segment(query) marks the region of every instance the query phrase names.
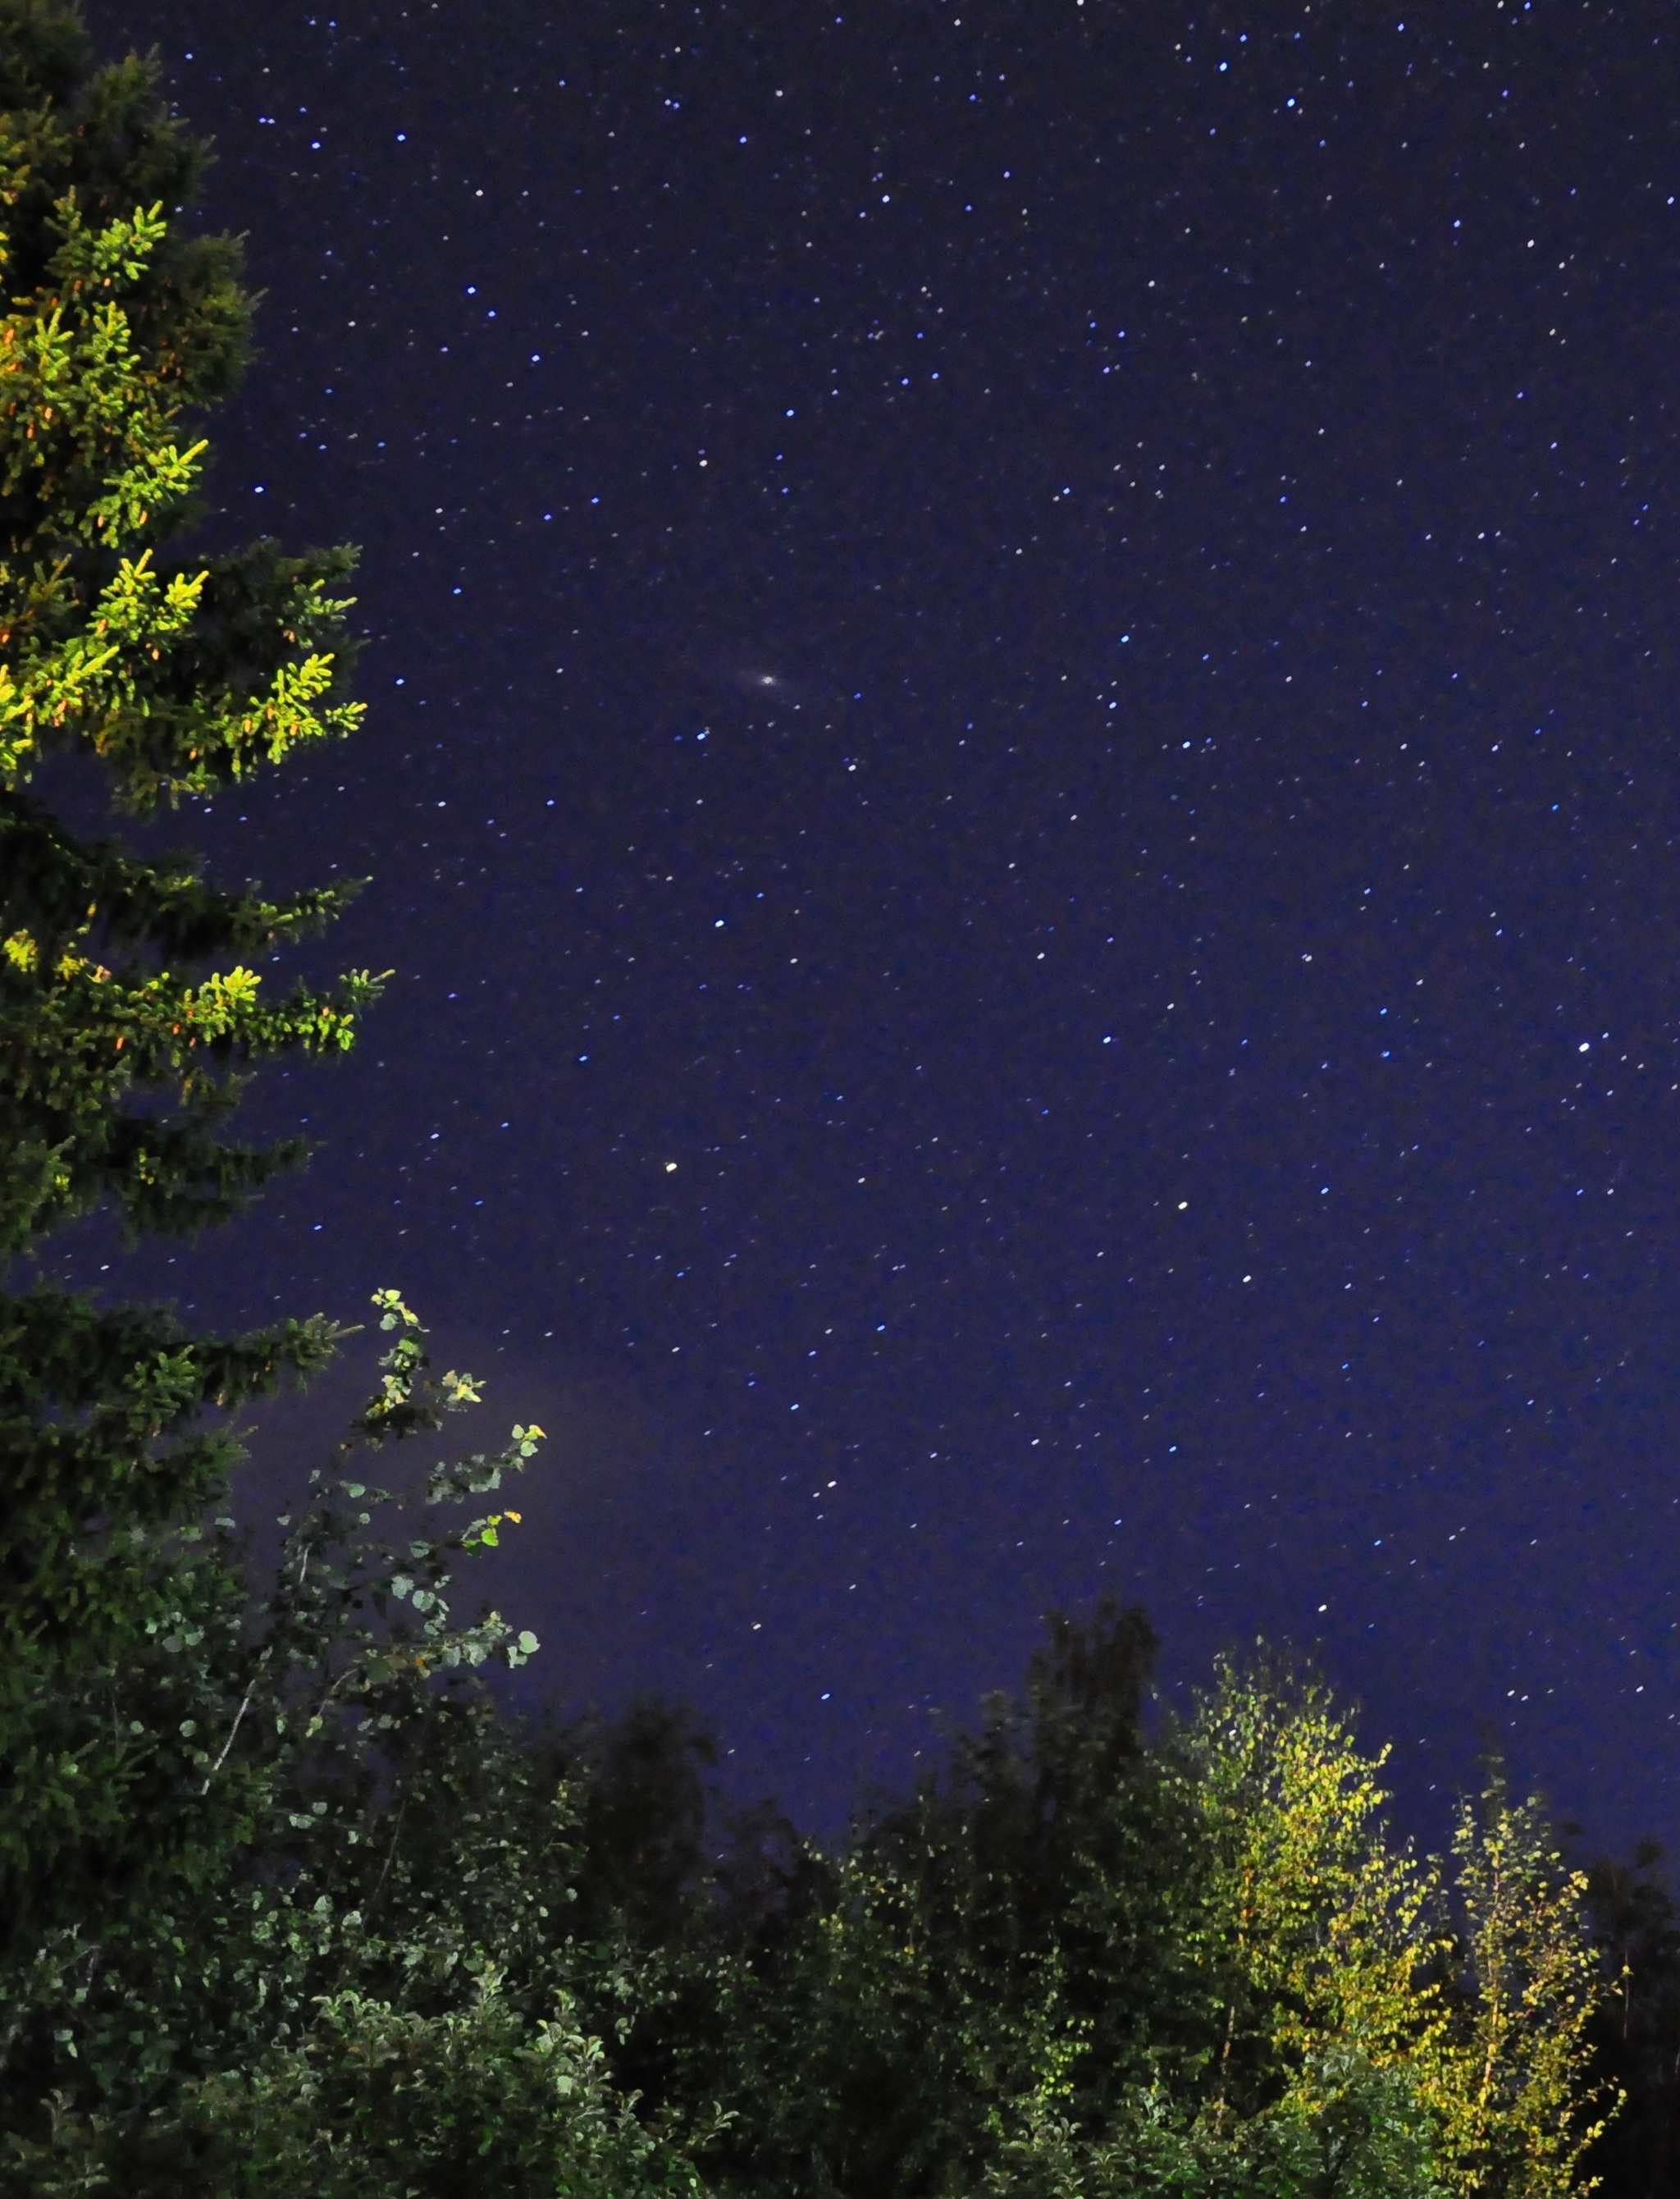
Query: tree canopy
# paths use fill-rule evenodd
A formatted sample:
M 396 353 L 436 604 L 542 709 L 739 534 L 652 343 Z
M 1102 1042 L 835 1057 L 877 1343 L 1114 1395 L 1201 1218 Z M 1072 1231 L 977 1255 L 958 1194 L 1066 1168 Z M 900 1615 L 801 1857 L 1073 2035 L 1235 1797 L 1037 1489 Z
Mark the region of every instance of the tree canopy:
M 0 11 L 0 234 L 7 308 L 0 318 L 0 1244 L 18 1280 L 0 1297 L 0 1438 L 8 1484 L 0 1523 L 0 1898 L 6 1960 L 20 1961 L 54 1920 L 148 1869 L 166 1769 L 147 1731 L 113 1717 L 113 1686 L 177 1598 L 171 1537 L 215 1502 L 234 1453 L 223 1416 L 283 1376 L 317 1370 L 332 1350 L 332 1324 L 304 1316 L 239 1339 L 192 1334 L 170 1313 L 49 1288 L 17 1267 L 53 1228 L 104 1209 L 131 1232 L 189 1232 L 224 1217 L 302 1150 L 240 1144 L 228 1132 L 245 1065 L 292 1050 L 341 1050 L 376 985 L 365 973 L 270 1001 L 243 956 L 330 919 L 347 896 L 332 886 L 280 901 L 212 885 L 190 861 L 148 860 L 112 835 L 76 832 L 39 793 L 44 778 L 85 794 L 89 774 L 119 814 L 200 795 L 353 728 L 358 707 L 346 697 L 348 551 L 288 557 L 265 541 L 215 556 L 185 554 L 207 447 L 195 423 L 233 387 L 247 351 L 250 309 L 233 240 L 195 233 L 189 218 L 208 150 L 169 113 L 151 62 L 96 67 L 78 19 L 48 0 L 8 0 Z

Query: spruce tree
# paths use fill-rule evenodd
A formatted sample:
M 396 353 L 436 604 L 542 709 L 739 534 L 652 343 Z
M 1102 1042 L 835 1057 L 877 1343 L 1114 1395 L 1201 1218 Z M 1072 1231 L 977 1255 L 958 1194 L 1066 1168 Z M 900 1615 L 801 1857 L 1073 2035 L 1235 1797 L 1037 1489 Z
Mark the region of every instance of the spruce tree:
M 46 1286 L 29 1258 L 55 1229 L 103 1210 L 132 1234 L 189 1233 L 226 1218 L 302 1150 L 239 1142 L 229 1125 L 248 1065 L 290 1052 L 340 1052 L 377 985 L 365 974 L 271 1000 L 248 958 L 332 919 L 346 896 L 336 885 L 277 900 L 212 884 L 192 860 L 152 859 L 112 830 L 90 837 L 69 827 L 38 790 L 77 773 L 102 779 L 114 822 L 199 798 L 353 730 L 359 707 L 346 698 L 347 550 L 289 556 L 267 540 L 213 556 L 191 551 L 206 455 L 201 418 L 230 393 L 247 356 L 251 312 L 235 242 L 190 226 L 209 153 L 169 112 L 153 61 L 96 67 L 78 19 L 55 0 L 0 0 L 0 1248 L 8 1257 L 0 1334 L 0 1986 L 60 1920 L 127 1899 L 168 1851 L 179 1769 L 145 1719 L 117 1716 L 123 1681 L 182 1598 L 183 1543 L 222 1488 L 234 1451 L 219 1414 L 329 1356 L 333 1329 L 317 1316 L 233 1339 L 194 1333 L 170 1313 Z M 191 1594 L 208 1619 L 238 1594 L 228 1569 L 197 1565 Z

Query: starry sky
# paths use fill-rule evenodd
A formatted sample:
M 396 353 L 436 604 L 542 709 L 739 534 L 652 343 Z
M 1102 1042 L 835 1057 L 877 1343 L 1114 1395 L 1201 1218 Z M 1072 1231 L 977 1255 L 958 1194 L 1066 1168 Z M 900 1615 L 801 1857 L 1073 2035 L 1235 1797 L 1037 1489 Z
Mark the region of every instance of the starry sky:
M 219 143 L 206 219 L 247 232 L 263 354 L 218 431 L 209 536 L 361 541 L 363 736 L 182 825 L 230 878 L 374 879 L 334 940 L 287 963 L 398 971 L 351 1064 L 264 1079 L 249 1119 L 321 1139 L 311 1171 L 195 1252 L 122 1258 L 96 1229 L 67 1242 L 63 1268 L 238 1322 L 320 1306 L 348 1321 L 393 1282 L 488 1384 L 489 1414 L 551 1431 L 494 1593 L 546 1646 L 532 1674 L 565 1706 L 662 1689 L 716 1724 L 730 1780 L 832 1826 L 864 1781 L 899 1782 L 983 1690 L 1017 1683 L 1046 1607 L 1141 1597 L 1161 1630 L 1166 1700 L 1259 1632 L 1308 1651 L 1393 1741 L 1402 1810 L 1432 1839 L 1488 1735 L 1597 1842 L 1677 1834 L 1680 1068 L 1675 362 L 1680 356 L 1680 25 L 1659 0 L 474 0 L 93 4 L 101 46 L 156 44 L 179 106 Z M 259 1440 L 277 1473 L 361 1385 L 361 1365 Z

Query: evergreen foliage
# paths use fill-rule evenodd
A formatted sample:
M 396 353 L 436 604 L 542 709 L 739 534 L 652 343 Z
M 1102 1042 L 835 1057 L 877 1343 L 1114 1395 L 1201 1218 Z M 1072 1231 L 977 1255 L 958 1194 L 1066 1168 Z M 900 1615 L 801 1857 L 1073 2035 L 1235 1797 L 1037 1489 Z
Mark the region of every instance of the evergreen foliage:
M 233 241 L 192 234 L 187 219 L 207 153 L 166 111 L 151 63 L 95 67 L 75 16 L 49 0 L 5 0 L 0 15 L 0 1252 L 25 1255 L 55 1226 L 107 1207 L 132 1231 L 189 1230 L 224 1217 L 301 1150 L 241 1146 L 225 1134 L 243 1064 L 289 1051 L 341 1050 L 375 985 L 365 974 L 270 1002 L 242 955 L 328 920 L 346 898 L 335 887 L 278 901 L 212 887 L 188 861 L 156 861 L 69 829 L 30 788 L 42 770 L 95 772 L 120 809 L 197 795 L 352 728 L 358 707 L 343 697 L 346 551 L 287 558 L 267 542 L 216 557 L 183 557 L 172 547 L 192 522 L 206 446 L 190 423 L 231 388 L 247 352 L 249 312 Z M 0 1454 L 5 1473 L 0 1589 L 0 1974 L 30 1959 L 42 1934 L 102 1893 L 120 1903 L 157 1858 L 153 1817 L 171 1783 L 167 1763 L 108 1716 L 111 1689 L 177 1595 L 168 1536 L 214 1502 L 235 1452 L 214 1412 L 319 1368 L 332 1348 L 331 1325 L 306 1318 L 234 1341 L 193 1335 L 162 1312 L 98 1309 L 85 1298 L 26 1284 L 0 1296 Z M 233 1595 L 200 1562 L 194 1594 Z
M 245 1402 L 326 1362 L 338 1333 L 318 1316 L 233 1340 L 194 1334 L 163 1309 L 102 1305 L 22 1278 L 0 1300 L 0 2125 L 32 2160 L 49 2098 L 64 2161 L 123 2144 L 164 2099 L 195 2102 L 313 2097 L 312 2009 L 324 1991 L 341 2039 L 393 2041 L 405 2021 L 347 1993 L 375 1972 L 487 1971 L 463 1899 L 426 1919 L 431 1939 L 379 1933 L 343 1897 L 358 1875 L 357 1811 L 392 1834 L 359 1876 L 397 1913 L 405 1879 L 385 1805 L 408 1756 L 448 1756 L 451 1723 L 487 1731 L 486 1707 L 439 1693 L 434 1678 L 535 1648 L 497 1618 L 456 1624 L 442 1596 L 451 1554 L 495 1544 L 502 1514 L 451 1534 L 417 1522 L 400 1554 L 366 1542 L 376 1496 L 339 1467 L 294 1525 L 270 1590 L 253 1598 L 230 1518 L 211 1519 L 237 1454 L 227 1417 Z M 0 0 L 0 1252 L 26 1257 L 52 1228 L 103 1209 L 133 1233 L 196 1231 L 305 1156 L 297 1142 L 259 1150 L 228 1134 L 247 1065 L 285 1053 L 341 1052 L 378 984 L 365 973 L 270 1000 L 247 958 L 330 921 L 349 890 L 314 889 L 281 901 L 212 885 L 190 860 L 147 858 L 113 834 L 78 833 L 39 794 L 43 782 L 143 817 L 352 731 L 345 550 L 289 557 L 267 540 L 220 554 L 188 553 L 207 446 L 195 423 L 233 387 L 247 353 L 249 315 L 235 244 L 190 226 L 208 150 L 168 113 L 152 62 L 96 67 L 74 14 L 50 0 Z M 475 1394 L 466 1377 L 430 1385 L 414 1318 L 390 1295 L 381 1309 L 395 1341 L 358 1441 L 421 1433 Z M 455 2070 L 503 2021 L 482 1991 L 472 2017 L 451 2006 L 386 2058 Z M 432 1473 L 421 1510 L 490 1489 L 534 1448 L 535 1431 L 517 1431 L 509 1452 Z M 569 2033 L 537 2027 L 529 2052 L 588 2091 Z M 275 2054 L 299 2056 L 291 2093 Z

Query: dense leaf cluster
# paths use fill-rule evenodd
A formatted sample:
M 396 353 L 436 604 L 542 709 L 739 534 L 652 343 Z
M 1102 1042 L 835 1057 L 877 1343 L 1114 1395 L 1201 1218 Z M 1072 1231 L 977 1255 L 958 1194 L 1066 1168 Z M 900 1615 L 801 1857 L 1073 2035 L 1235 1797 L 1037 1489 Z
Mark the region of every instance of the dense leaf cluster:
M 671 2014 L 655 2007 L 631 2039 L 627 2071 L 652 2093 L 727 2102 L 734 2116 L 707 2157 L 723 2191 L 819 2195 L 1369 2190 L 1565 2194 L 1580 2189 L 1595 2119 L 1586 2031 L 1597 1987 L 1580 1916 L 1584 1882 L 1561 1863 L 1538 1815 L 1492 1791 L 1463 1815 L 1450 1868 L 1416 1858 L 1386 1832 L 1379 1770 L 1322 1690 L 1265 1666 L 1224 1669 L 1193 1722 L 1146 1743 L 1140 1708 L 1153 1644 L 1140 1615 L 1107 1611 L 1084 1629 L 1057 1620 L 1020 1703 L 1002 1703 L 914 1801 L 867 1823 L 837 1860 L 783 1846 L 778 1885 L 746 1880 L 707 1916 Z

